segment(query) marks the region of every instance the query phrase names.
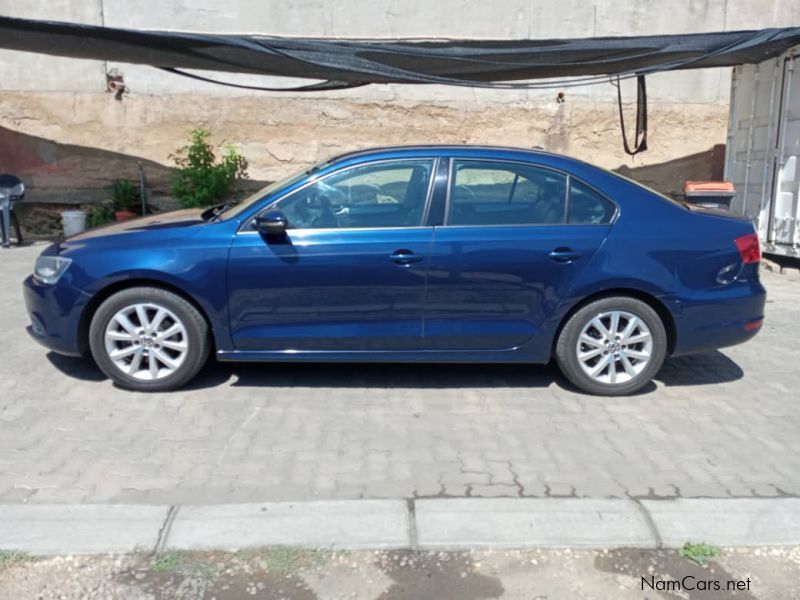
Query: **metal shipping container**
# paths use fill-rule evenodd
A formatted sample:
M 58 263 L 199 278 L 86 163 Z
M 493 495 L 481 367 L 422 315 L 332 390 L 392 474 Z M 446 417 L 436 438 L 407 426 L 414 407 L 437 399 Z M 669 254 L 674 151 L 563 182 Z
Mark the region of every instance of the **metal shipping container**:
M 730 209 L 755 221 L 764 252 L 800 258 L 800 65 L 794 55 L 800 56 L 800 45 L 778 57 L 756 65 L 740 65 L 733 70 L 725 167 L 725 179 L 733 183 L 737 192 Z

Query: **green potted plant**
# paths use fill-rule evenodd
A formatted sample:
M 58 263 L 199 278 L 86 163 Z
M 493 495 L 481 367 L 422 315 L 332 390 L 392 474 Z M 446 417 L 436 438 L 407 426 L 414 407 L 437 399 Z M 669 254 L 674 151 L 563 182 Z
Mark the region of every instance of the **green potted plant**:
M 87 214 L 86 223 L 89 228 L 99 227 L 115 220 L 115 215 L 111 206 L 104 202 L 94 204 L 88 209 Z
M 214 148 L 210 141 L 210 132 L 199 128 L 191 131 L 189 144 L 181 148 L 171 157 L 177 166 L 173 181 L 173 194 L 185 208 L 191 208 L 212 206 L 221 202 L 231 191 L 237 179 L 246 178 L 248 163 L 235 146 L 228 144 L 223 146 L 219 158 L 215 153 Z
M 139 191 L 135 185 L 130 181 L 126 180 L 115 180 L 110 189 L 111 200 L 116 220 L 121 221 L 136 217 L 138 215 L 133 211 L 140 199 Z

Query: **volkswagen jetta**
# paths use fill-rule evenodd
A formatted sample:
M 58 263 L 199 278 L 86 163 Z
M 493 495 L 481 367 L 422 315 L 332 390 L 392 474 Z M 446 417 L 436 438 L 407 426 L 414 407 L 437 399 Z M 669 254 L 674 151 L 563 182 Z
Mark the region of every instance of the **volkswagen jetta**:
M 740 343 L 754 336 L 762 325 L 765 293 L 759 281 L 760 246 L 752 224 L 731 214 L 699 209 L 665 197 L 610 172 L 564 156 L 521 149 L 460 146 L 418 146 L 361 151 L 340 156 L 270 186 L 239 203 L 205 210 L 181 210 L 93 229 L 45 248 L 24 286 L 32 336 L 56 352 L 79 355 L 90 352 L 101 370 L 123 388 L 148 391 L 177 389 L 194 377 L 213 353 L 217 360 L 232 361 L 556 362 L 567 378 L 582 391 L 605 395 L 629 394 L 641 388 L 657 373 L 666 356 L 696 353 Z

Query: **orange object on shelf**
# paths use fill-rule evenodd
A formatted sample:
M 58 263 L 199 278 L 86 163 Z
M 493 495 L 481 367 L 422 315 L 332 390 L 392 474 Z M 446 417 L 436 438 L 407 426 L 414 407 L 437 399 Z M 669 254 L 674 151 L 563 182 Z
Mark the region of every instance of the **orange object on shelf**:
M 686 181 L 684 187 L 684 193 L 691 194 L 705 194 L 714 195 L 721 194 L 735 194 L 735 189 L 733 183 L 728 181 Z
M 684 198 L 690 204 L 706 208 L 729 210 L 732 200 L 736 194 L 733 183 L 728 181 L 686 181 L 684 185 Z

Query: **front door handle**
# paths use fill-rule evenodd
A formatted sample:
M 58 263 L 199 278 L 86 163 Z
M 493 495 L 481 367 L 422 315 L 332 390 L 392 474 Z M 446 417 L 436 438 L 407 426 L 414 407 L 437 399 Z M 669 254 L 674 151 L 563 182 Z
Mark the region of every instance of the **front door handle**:
M 396 251 L 390 256 L 390 260 L 398 264 L 403 265 L 409 265 L 413 263 L 420 262 L 423 258 L 423 256 L 415 254 L 409 250 L 402 249 Z
M 576 260 L 581 257 L 581 253 L 573 250 L 568 247 L 558 247 L 549 253 L 549 257 L 553 260 L 559 262 L 563 262 L 567 263 Z

